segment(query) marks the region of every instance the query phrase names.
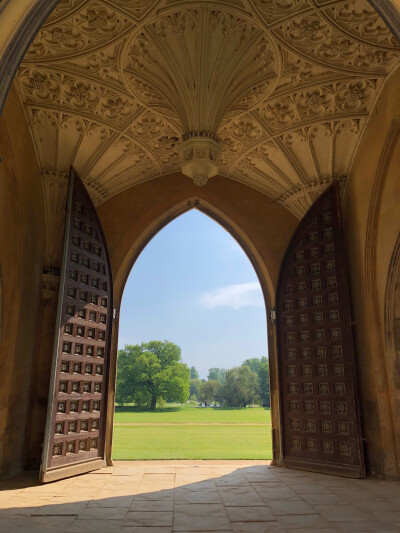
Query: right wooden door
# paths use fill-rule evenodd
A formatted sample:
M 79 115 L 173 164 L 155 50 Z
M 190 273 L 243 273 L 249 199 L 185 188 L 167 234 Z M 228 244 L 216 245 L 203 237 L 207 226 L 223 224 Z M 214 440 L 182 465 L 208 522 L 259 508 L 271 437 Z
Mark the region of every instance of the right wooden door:
M 332 186 L 313 205 L 300 223 L 290 243 L 282 263 L 277 292 L 277 323 L 279 370 L 281 397 L 281 416 L 284 464 L 288 467 L 358 478 L 364 477 L 365 473 L 360 421 L 357 395 L 355 359 L 352 335 L 350 302 L 344 256 L 344 249 L 337 188 Z

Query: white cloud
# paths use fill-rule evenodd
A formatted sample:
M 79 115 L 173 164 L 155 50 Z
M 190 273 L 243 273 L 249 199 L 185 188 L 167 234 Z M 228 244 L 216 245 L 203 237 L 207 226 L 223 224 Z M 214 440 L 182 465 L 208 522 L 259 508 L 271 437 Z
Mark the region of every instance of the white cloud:
M 229 307 L 237 310 L 245 306 L 260 307 L 264 306 L 264 302 L 261 289 L 258 282 L 251 282 L 253 283 L 234 284 L 212 290 L 203 294 L 200 299 L 200 303 L 204 306 L 209 309 L 222 306 Z

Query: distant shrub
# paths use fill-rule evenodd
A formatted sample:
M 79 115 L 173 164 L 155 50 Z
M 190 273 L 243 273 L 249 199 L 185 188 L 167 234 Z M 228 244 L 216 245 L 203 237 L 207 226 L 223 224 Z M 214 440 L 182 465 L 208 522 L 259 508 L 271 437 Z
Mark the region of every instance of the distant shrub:
M 157 404 L 157 408 L 164 408 L 166 404 L 166 402 L 161 396 L 159 399 L 158 397 Z
M 188 403 L 193 404 L 197 404 L 197 396 L 194 394 L 192 394 L 189 399 Z

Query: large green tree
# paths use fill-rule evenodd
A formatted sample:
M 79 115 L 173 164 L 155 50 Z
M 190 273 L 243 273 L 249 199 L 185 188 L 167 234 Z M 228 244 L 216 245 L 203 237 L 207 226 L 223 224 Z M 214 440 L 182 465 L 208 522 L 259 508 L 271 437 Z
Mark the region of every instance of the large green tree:
M 224 388 L 224 398 L 227 404 L 232 407 L 245 407 L 250 404 L 259 402 L 259 379 L 257 374 L 251 370 L 249 366 L 243 364 L 242 366 L 233 368 L 227 371 L 226 376 L 226 382 Z
M 208 380 L 211 380 L 218 381 L 223 384 L 225 383 L 226 375 L 227 370 L 222 368 L 210 368 L 209 371 L 208 376 Z
M 169 401 L 185 402 L 189 396 L 189 387 L 190 375 L 189 368 L 181 362 L 181 349 L 170 341 L 153 341 L 139 345 L 126 345 L 124 349 L 119 351 L 116 396 L 116 401 L 121 404 L 132 402 L 141 406 L 148 405 L 153 411 L 156 407 L 157 400 L 162 398 Z

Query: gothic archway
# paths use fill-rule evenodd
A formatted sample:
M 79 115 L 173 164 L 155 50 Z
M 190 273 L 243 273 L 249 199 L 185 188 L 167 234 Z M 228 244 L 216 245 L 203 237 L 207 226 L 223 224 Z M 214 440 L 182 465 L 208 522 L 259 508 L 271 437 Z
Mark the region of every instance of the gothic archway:
M 270 383 L 272 431 L 273 459 L 273 464 L 277 464 L 280 460 L 280 413 L 278 382 L 278 370 L 276 356 L 276 346 L 275 329 L 271 320 L 271 312 L 275 304 L 275 290 L 269 273 L 256 247 L 246 233 L 226 214 L 211 203 L 194 196 L 176 204 L 154 220 L 138 237 L 129 250 L 114 278 L 114 288 L 116 316 L 113 327 L 110 367 L 109 398 L 107 414 L 106 455 L 108 464 L 112 464 L 112 442 L 118 345 L 119 316 L 123 291 L 127 280 L 140 254 L 153 237 L 172 221 L 192 209 L 197 209 L 223 227 L 240 246 L 249 260 L 257 275 L 263 293 L 266 313 L 266 323 L 268 343 Z

